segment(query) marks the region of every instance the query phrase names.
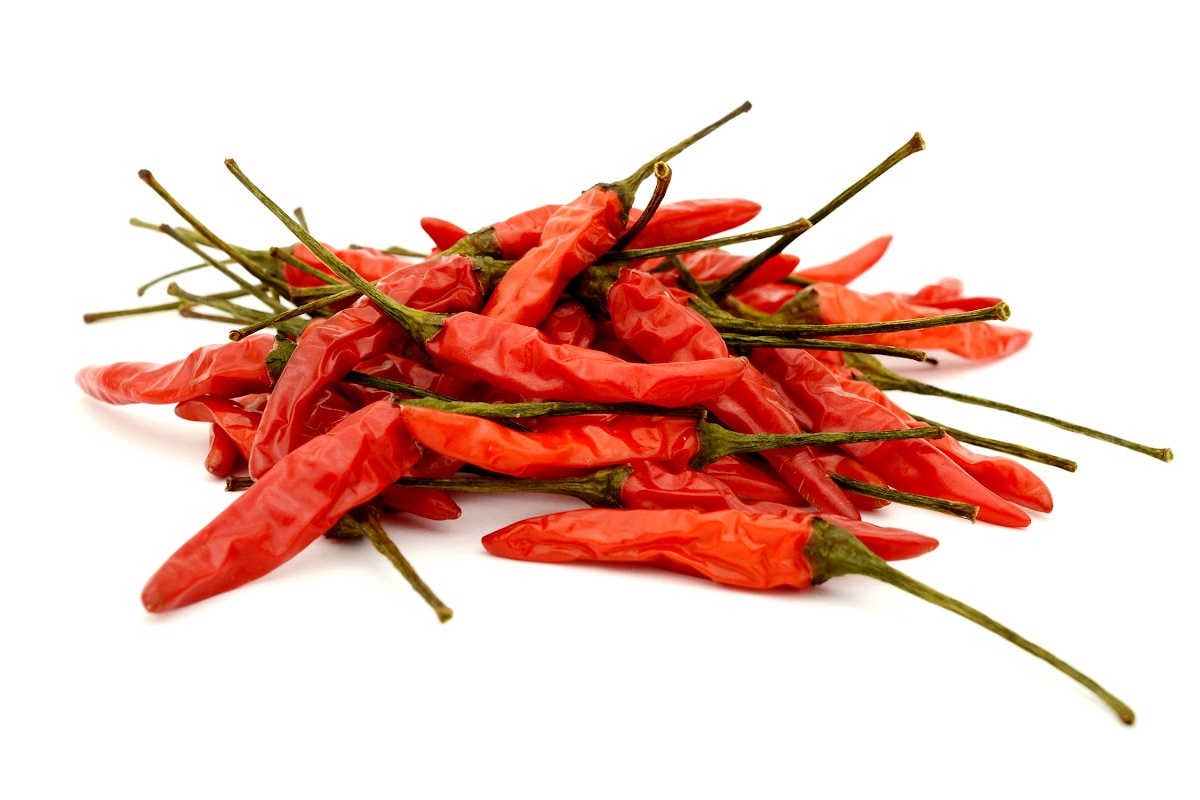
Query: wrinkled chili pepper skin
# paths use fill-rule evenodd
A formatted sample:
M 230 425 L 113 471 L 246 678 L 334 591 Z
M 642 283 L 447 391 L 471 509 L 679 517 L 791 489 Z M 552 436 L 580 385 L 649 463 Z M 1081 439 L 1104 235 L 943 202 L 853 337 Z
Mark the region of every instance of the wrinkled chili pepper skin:
M 577 301 L 569 300 L 559 303 L 538 328 L 551 343 L 567 344 L 579 347 L 590 347 L 596 338 L 596 325 L 584 305 Z
M 1025 346 L 1031 336 L 1030 331 L 982 322 L 970 322 L 961 324 L 898 332 L 857 336 L 853 340 L 908 348 L 945 350 L 968 359 L 993 359 L 1011 355 Z M 829 324 L 869 321 L 889 321 L 932 316 L 943 313 L 942 309 L 912 305 L 891 295 L 866 295 L 833 283 L 814 283 L 807 289 L 817 294 L 822 321 Z
M 392 485 L 382 492 L 383 503 L 388 510 L 409 513 L 427 519 L 438 521 L 456 519 L 461 516 L 462 510 L 453 498 L 443 490 Z
M 497 284 L 483 311 L 485 316 L 536 327 L 545 319 L 571 280 L 613 247 L 624 228 L 628 210 L 617 192 L 605 185 L 596 185 L 570 203 L 559 208 L 547 221 L 538 246 L 530 250 L 512 265 Z
M 261 418 L 261 412 L 249 409 L 236 401 L 222 398 L 208 397 L 201 397 L 180 403 L 175 407 L 175 414 L 183 419 L 204 422 L 210 422 L 224 433 L 235 446 L 242 459 L 249 457 L 257 427 Z
M 205 395 L 228 398 L 267 390 L 272 384 L 264 361 L 274 345 L 274 337 L 268 334 L 244 337 L 239 341 L 205 346 L 194 351 L 183 359 L 162 365 L 140 362 L 120 362 L 107 365 L 85 367 L 76 374 L 76 382 L 85 393 L 99 400 L 113 404 L 147 403 L 152 404 L 178 403 Z
M 703 467 L 702 472 L 720 480 L 734 490 L 739 497 L 750 502 L 765 501 L 794 506 L 803 506 L 806 501 L 791 487 L 785 483 L 771 470 L 766 465 L 760 466 L 754 461 L 739 455 L 729 455 L 721 458 Z
M 909 439 L 838 446 L 892 486 L 900 490 L 965 502 L 979 507 L 979 520 L 1009 527 L 1026 527 L 1031 521 L 1026 513 L 977 481 L 932 444 L 933 440 Z M 803 350 L 759 348 L 753 355 L 754 362 L 776 381 L 780 388 L 808 412 L 822 429 L 835 429 L 840 424 L 854 424 L 858 430 L 884 430 L 908 427 L 905 421 L 887 409 L 843 388 L 837 378 L 819 361 Z
M 487 419 L 416 406 L 401 406 L 401 412 L 411 436 L 424 446 L 443 454 L 494 472 L 515 477 L 556 477 L 647 458 L 684 466 L 699 450 L 699 441 L 694 420 L 680 417 L 652 417 L 640 415 L 591 415 L 551 418 L 540 421 L 538 430 L 533 432 L 518 431 Z
M 678 303 L 652 275 L 625 268 L 609 290 L 608 303 L 615 331 L 636 353 L 649 360 L 672 360 L 690 363 L 702 363 L 729 353 L 723 339 L 708 321 L 692 310 Z M 798 419 L 790 404 L 757 369 L 747 369 L 725 392 L 704 404 L 726 426 L 743 433 L 800 433 L 813 429 L 807 419 Z M 850 518 L 858 518 L 858 511 L 851 501 L 820 467 L 811 448 L 800 447 L 771 450 L 763 455 L 780 476 L 819 510 Z
M 549 204 L 523 212 L 493 225 L 491 229 L 497 248 L 496 256 L 505 259 L 519 259 L 538 245 L 549 220 L 561 207 L 557 204 Z
M 1051 491 L 1038 476 L 1019 462 L 997 456 L 986 456 L 973 452 L 948 434 L 940 438 L 927 441 L 934 446 L 980 483 L 1006 500 L 1040 512 L 1050 512 L 1054 505 Z M 892 412 L 899 422 L 913 428 L 926 424 L 915 419 L 878 388 L 864 381 L 854 380 L 848 373 L 830 369 L 841 382 L 842 388 L 868 400 Z
M 261 576 L 283 564 L 332 527 L 349 510 L 375 497 L 410 468 L 420 454 L 406 434 L 398 408 L 389 401 L 381 401 L 359 410 L 326 435 L 314 439 L 295 450 L 174 553 L 151 578 L 142 593 L 143 605 L 152 613 L 179 608 L 236 587 Z
M 645 563 L 707 578 L 716 582 L 747 589 L 806 588 L 812 584 L 812 572 L 802 552 L 810 535 L 812 517 L 788 518 L 754 514 L 733 510 L 702 512 L 686 509 L 648 510 L 582 509 L 532 518 L 509 525 L 482 538 L 483 545 L 491 554 L 519 560 L 558 563 L 581 561 Z
M 761 206 L 753 201 L 735 198 L 698 199 L 665 204 L 660 207 L 642 230 L 627 245 L 628 249 L 648 248 L 677 243 L 695 241 L 738 227 L 756 217 L 761 210 Z M 630 212 L 628 223 L 631 227 L 641 217 L 641 212 L 635 209 Z
M 229 435 L 224 432 L 219 425 L 214 424 L 210 426 L 210 436 L 209 449 L 205 459 L 205 469 L 216 478 L 225 478 L 233 474 L 237 468 L 244 460 L 238 446 Z
M 484 382 L 527 399 L 562 400 L 605 403 L 632 402 L 675 408 L 698 404 L 720 395 L 738 380 L 748 365 L 743 358 L 716 358 L 690 363 L 632 363 L 593 349 L 550 343 L 534 328 L 463 311 L 448 318 L 439 332 L 425 344 L 428 352 L 448 372 Z
M 651 509 L 688 508 L 700 511 L 731 509 L 778 516 L 803 518 L 810 515 L 811 511 L 780 503 L 746 503 L 721 480 L 704 473 L 684 469 L 676 471 L 653 461 L 631 462 L 630 472 L 621 485 L 621 505 L 628 509 Z M 824 514 L 826 520 L 849 530 L 875 554 L 889 561 L 913 558 L 935 549 L 939 543 L 936 539 L 903 529 L 879 527 L 865 522 Z
M 361 362 L 378 355 L 400 349 L 407 336 L 401 327 L 364 298 L 302 334 L 267 403 L 250 459 L 250 471 L 255 478 L 262 476 L 277 462 L 306 439 L 304 424 L 321 392 Z M 428 311 L 454 311 L 477 308 L 482 299 L 482 291 L 474 277 L 471 258 L 463 256 L 436 256 L 422 263 L 389 273 L 378 285 L 391 299 Z

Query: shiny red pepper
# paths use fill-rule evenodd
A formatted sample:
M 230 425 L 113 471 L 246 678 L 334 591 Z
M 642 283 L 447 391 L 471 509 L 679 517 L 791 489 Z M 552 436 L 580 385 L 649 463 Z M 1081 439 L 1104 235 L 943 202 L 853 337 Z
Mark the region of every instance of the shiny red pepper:
M 349 248 L 334 251 L 340 258 L 368 281 L 375 282 L 397 269 L 415 264 L 413 259 L 386 253 L 373 248 Z M 309 287 L 326 285 L 323 281 L 285 262 L 283 270 L 285 280 L 293 287 Z M 295 258 L 316 270 L 340 281 L 334 273 L 316 257 L 308 247 L 300 243 L 292 246 L 291 253 Z
M 567 300 L 559 303 L 538 328 L 549 341 L 560 344 L 567 344 L 580 347 L 590 347 L 596 338 L 596 325 L 586 308 L 579 301 Z
M 141 362 L 120 362 L 108 365 L 85 367 L 76 374 L 76 382 L 83 391 L 94 398 L 113 404 L 147 403 L 152 404 L 177 403 L 206 395 L 228 398 L 267 390 L 272 384 L 264 361 L 274 345 L 274 336 L 264 334 L 244 338 L 239 341 L 205 346 L 194 351 L 181 360 L 161 365 Z
M 398 408 L 390 401 L 379 401 L 356 412 L 327 434 L 311 440 L 292 452 L 182 546 L 153 575 L 142 592 L 142 601 L 148 611 L 159 612 L 178 608 L 234 588 L 263 575 L 287 561 L 332 527 L 348 511 L 376 496 L 413 466 L 420 454 L 405 432 Z
M 261 418 L 261 412 L 249 409 L 234 400 L 211 397 L 201 397 L 180 403 L 175 408 L 176 415 L 184 419 L 212 423 L 213 431 L 212 445 L 210 449 L 210 463 L 206 462 L 210 472 L 218 477 L 227 477 L 242 463 L 248 459 L 257 427 Z M 233 448 L 232 455 L 228 451 L 228 446 Z
M 892 236 L 884 236 L 873 240 L 857 250 L 833 262 L 793 272 L 793 277 L 810 282 L 825 282 L 846 285 L 867 271 L 881 259 L 892 240 Z

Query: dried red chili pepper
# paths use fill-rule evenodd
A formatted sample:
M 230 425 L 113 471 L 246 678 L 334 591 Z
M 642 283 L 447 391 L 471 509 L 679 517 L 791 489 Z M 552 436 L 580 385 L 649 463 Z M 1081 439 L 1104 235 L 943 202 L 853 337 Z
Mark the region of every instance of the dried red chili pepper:
M 456 519 L 461 516 L 462 510 L 448 493 L 439 489 L 391 485 L 382 492 L 382 500 L 386 508 L 393 511 L 410 513 L 423 518 L 437 521 Z
M 433 217 L 425 217 L 420 220 L 420 225 L 425 233 L 429 236 L 434 244 L 435 252 L 448 250 L 465 237 L 470 235 L 468 231 L 448 221 Z
M 567 344 L 579 347 L 590 347 L 596 337 L 596 325 L 586 308 L 579 301 L 567 300 L 558 304 L 538 328 L 549 341 L 560 344 Z
M 892 236 L 884 236 L 873 240 L 857 250 L 833 262 L 793 272 L 791 277 L 803 283 L 823 282 L 847 285 L 875 265 L 882 257 L 892 241 Z
M 179 403 L 175 409 L 176 415 L 183 419 L 211 423 L 215 429 L 220 430 L 233 446 L 239 458 L 233 460 L 235 464 L 242 460 L 248 459 L 257 427 L 261 418 L 261 412 L 247 408 L 237 401 L 212 397 L 201 397 Z M 220 477 L 225 477 L 232 472 L 232 465 L 224 474 L 212 473 Z
M 228 478 L 245 461 L 236 442 L 216 424 L 211 423 L 209 449 L 205 459 L 205 469 L 216 478 Z
M 761 205 L 750 200 L 735 198 L 697 199 L 661 205 L 642 230 L 626 245 L 631 248 L 647 248 L 701 239 L 734 228 L 751 220 L 761 211 Z M 637 222 L 641 213 L 638 209 L 632 209 L 629 215 L 630 227 Z
M 1089 689 L 1129 725 L 1135 718 L 1128 706 L 1081 672 L 982 613 L 901 573 L 870 552 L 851 533 L 816 516 L 782 518 L 736 511 L 642 510 L 585 509 L 538 517 L 515 523 L 483 537 L 484 547 L 492 554 L 521 560 L 551 562 L 593 561 L 647 563 L 742 588 L 765 589 L 781 587 L 808 588 L 840 575 L 859 574 L 888 583 L 921 599 L 965 617 L 1047 663 Z
M 806 502 L 792 487 L 785 483 L 767 465 L 759 466 L 756 461 L 737 455 L 730 455 L 717 460 L 702 468 L 702 472 L 721 481 L 727 485 L 740 497 L 748 502 L 765 501 L 794 506 L 803 506 Z
M 664 162 L 734 117 L 750 109 L 747 103 L 646 163 L 627 178 L 610 184 L 597 184 L 575 200 L 559 208 L 547 221 L 538 245 L 515 262 L 497 284 L 484 309 L 483 314 L 507 321 L 536 326 L 543 320 L 571 280 L 612 248 L 624 230 L 637 188 L 650 174 L 656 163 Z
M 651 275 L 626 268 L 608 291 L 608 304 L 615 331 L 642 358 L 700 363 L 727 355 L 728 351 L 720 334 L 700 315 L 677 302 Z M 722 423 L 740 433 L 798 433 L 813 429 L 809 420 L 798 420 L 789 405 L 767 379 L 754 369 L 748 369 L 723 394 L 707 402 L 707 407 Z M 817 463 L 813 452 L 805 448 L 792 448 L 763 454 L 778 474 L 807 500 L 821 510 L 851 518 L 858 518 L 857 508 Z
M 194 351 L 181 360 L 160 365 L 142 362 L 120 362 L 108 365 L 84 367 L 76 375 L 76 382 L 85 393 L 99 400 L 113 404 L 143 403 L 156 404 L 178 403 L 205 395 L 228 398 L 264 391 L 272 384 L 264 361 L 274 345 L 274 338 L 269 335 L 247 337 L 239 341 L 205 346 Z
M 407 337 L 405 331 L 369 301 L 363 299 L 326 320 L 319 327 L 306 329 L 273 390 L 258 431 L 250 461 L 251 475 L 263 476 L 276 462 L 306 439 L 303 423 L 309 416 L 315 401 L 327 386 L 340 379 L 358 364 L 378 355 L 398 350 Z M 438 256 L 416 265 L 392 272 L 379 283 L 378 289 L 399 302 L 406 302 L 436 311 L 446 311 L 477 307 L 482 299 L 481 289 L 473 276 L 471 259 L 464 256 Z
M 414 265 L 416 260 L 391 254 L 372 248 L 363 247 L 334 250 L 341 259 L 367 280 L 375 282 L 397 269 Z M 291 247 L 291 255 L 308 266 L 337 280 L 337 277 L 313 253 L 304 243 L 297 243 Z M 322 281 L 290 264 L 284 263 L 283 274 L 288 284 L 295 287 L 308 287 L 324 285 Z
M 312 439 L 291 453 L 181 547 L 152 576 L 142 593 L 142 602 L 150 612 L 169 611 L 234 588 L 267 573 L 286 562 L 338 522 L 344 513 L 376 496 L 414 464 L 420 454 L 405 432 L 398 408 L 389 401 L 380 401 L 357 411 L 328 434 Z
M 1009 527 L 1026 527 L 1030 522 L 1028 515 L 970 476 L 930 442 L 918 440 L 902 440 L 891 443 L 843 445 L 843 449 L 892 486 L 902 490 L 969 503 L 980 507 L 979 520 Z M 840 381 L 822 364 L 804 350 L 760 349 L 753 353 L 754 363 L 777 382 L 778 387 L 810 415 L 818 429 L 852 423 L 865 429 L 885 430 L 909 424 L 889 410 L 845 389 Z

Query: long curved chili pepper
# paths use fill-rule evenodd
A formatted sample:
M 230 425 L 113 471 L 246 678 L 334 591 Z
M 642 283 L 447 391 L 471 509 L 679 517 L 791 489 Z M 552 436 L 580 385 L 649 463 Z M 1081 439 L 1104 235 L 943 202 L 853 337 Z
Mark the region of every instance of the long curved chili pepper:
M 1009 527 L 1026 527 L 1031 521 L 1027 514 L 973 478 L 931 443 L 918 440 L 903 440 L 894 442 L 845 445 L 841 447 L 892 486 L 901 490 L 969 503 L 980 507 L 979 520 Z M 889 410 L 844 389 L 838 379 L 805 350 L 761 349 L 753 353 L 754 364 L 776 381 L 777 385 L 813 419 L 818 430 L 852 423 L 865 429 L 883 430 L 908 424 Z
M 141 596 L 146 609 L 155 613 L 179 608 L 236 587 L 265 574 L 289 560 L 336 523 L 345 513 L 379 494 L 414 464 L 420 454 L 405 432 L 398 408 L 391 401 L 379 401 L 356 412 L 327 434 L 308 441 L 285 458 L 175 552 L 149 580 Z
M 646 563 L 743 588 L 766 589 L 781 587 L 807 588 L 841 575 L 856 574 L 877 579 L 968 619 L 1003 638 L 1080 683 L 1107 704 L 1126 725 L 1135 721 L 1132 709 L 1101 686 L 1054 655 L 973 608 L 903 574 L 873 554 L 848 531 L 815 515 L 803 519 L 758 515 L 737 511 L 699 512 L 679 509 L 654 511 L 598 509 L 582 509 L 520 521 L 485 536 L 482 543 L 490 553 L 513 559 L 559 563 L 577 561 L 627 562 Z
M 390 254 L 377 249 L 364 247 L 333 250 L 336 254 L 366 280 L 375 282 L 397 269 L 418 263 L 412 259 Z M 290 248 L 292 256 L 312 268 L 333 278 L 338 278 L 304 243 L 297 243 Z M 307 287 L 324 285 L 319 279 L 285 262 L 283 272 L 285 280 L 291 285 L 297 287 Z
M 701 239 L 739 226 L 755 218 L 761 210 L 761 205 L 750 200 L 735 198 L 697 199 L 665 204 L 659 208 L 641 231 L 628 243 L 628 247 L 647 248 Z M 629 215 L 629 222 L 631 226 L 640 218 L 640 211 L 634 208 Z
M 882 257 L 893 239 L 889 234 L 873 240 L 855 251 L 833 262 L 803 269 L 792 273 L 790 278 L 800 283 L 826 282 L 847 285 L 875 265 Z
M 677 302 L 650 274 L 628 269 L 622 271 L 608 292 L 608 302 L 615 332 L 642 358 L 700 363 L 726 355 L 728 351 L 719 333 L 701 315 Z M 726 426 L 743 433 L 799 433 L 812 427 L 809 420 L 798 420 L 777 390 L 755 369 L 748 369 L 721 395 L 708 401 L 707 408 Z M 837 487 L 816 461 L 814 452 L 805 448 L 769 451 L 764 456 L 779 475 L 807 500 L 821 510 L 854 519 L 859 516 L 855 506 L 841 489 Z
M 543 320 L 570 281 L 612 248 L 624 230 L 638 185 L 650 174 L 656 163 L 666 161 L 734 117 L 750 109 L 747 102 L 724 117 L 653 158 L 625 179 L 609 184 L 598 184 L 556 211 L 547 221 L 538 245 L 515 262 L 497 284 L 484 309 L 484 314 L 508 321 L 535 326 Z
M 248 336 L 240 341 L 205 346 L 194 351 L 183 359 L 161 365 L 142 362 L 124 362 L 83 368 L 75 376 L 76 383 L 87 394 L 99 400 L 113 404 L 147 403 L 158 404 L 177 403 L 206 395 L 228 398 L 265 391 L 272 384 L 264 361 L 275 343 L 272 335 Z
M 470 235 L 468 231 L 448 221 L 434 217 L 423 217 L 419 222 L 422 229 L 430 238 L 434 245 L 435 252 L 448 250 L 465 237 Z M 497 258 L 502 256 L 498 251 L 494 254 Z
M 638 509 L 689 509 L 697 511 L 737 510 L 803 519 L 811 515 L 809 511 L 776 503 L 746 503 L 722 482 L 704 473 L 687 470 L 675 471 L 659 463 L 648 461 L 634 461 L 627 465 L 601 469 L 584 475 L 546 479 L 464 477 L 427 481 L 403 477 L 397 485 L 404 487 L 440 487 L 455 491 L 494 493 L 499 492 L 533 492 L 565 494 L 582 500 L 595 507 Z M 869 523 L 828 516 L 832 520 L 852 531 L 870 550 L 886 560 L 899 560 L 913 558 L 929 552 L 938 546 L 936 539 L 903 529 L 879 527 Z

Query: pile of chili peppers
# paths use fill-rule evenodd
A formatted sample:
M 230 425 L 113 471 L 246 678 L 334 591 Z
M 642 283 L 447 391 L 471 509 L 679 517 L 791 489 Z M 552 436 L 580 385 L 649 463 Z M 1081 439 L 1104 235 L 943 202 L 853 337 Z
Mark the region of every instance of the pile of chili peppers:
M 785 247 L 923 144 L 919 134 L 818 211 L 783 225 L 720 237 L 757 216 L 759 205 L 746 199 L 705 199 L 665 203 L 672 157 L 749 109 L 746 103 L 616 182 L 600 183 L 568 202 L 524 211 L 473 233 L 436 217 L 420 221 L 433 243 L 431 251 L 354 247 L 334 251 L 310 234 L 301 210 L 288 215 L 229 160 L 226 167 L 297 239 L 293 244 L 256 250 L 229 244 L 197 219 L 145 170 L 139 176 L 179 214 L 186 226 L 134 224 L 159 230 L 193 252 L 200 262 L 163 278 L 198 269 L 217 270 L 234 284 L 226 293 L 197 295 L 170 283 L 172 302 L 86 316 L 87 321 L 150 311 L 171 311 L 232 324 L 231 341 L 207 344 L 172 364 L 120 363 L 81 369 L 76 381 L 86 393 L 103 402 L 173 404 L 178 417 L 208 424 L 211 436 L 205 467 L 239 493 L 225 510 L 179 547 L 147 582 L 141 598 L 149 612 L 167 612 L 234 588 L 271 571 L 322 537 L 366 538 L 398 568 L 444 622 L 452 612 L 420 578 L 383 527 L 382 517 L 405 513 L 441 521 L 459 516 L 454 492 L 558 492 L 580 498 L 593 508 L 534 517 L 486 534 L 482 544 L 491 554 L 530 561 L 642 562 L 750 589 L 806 588 L 842 574 L 863 574 L 892 584 L 988 628 L 1084 684 L 1130 724 L 1133 711 L 1089 678 L 990 618 L 892 568 L 887 561 L 917 557 L 938 545 L 926 535 L 867 523 L 862 515 L 893 501 L 1002 526 L 1021 527 L 1053 507 L 1049 488 L 1014 456 L 1073 470 L 1069 459 L 941 426 L 907 413 L 886 391 L 938 394 L 1018 413 L 1169 460 L 1170 450 L 1152 448 L 1012 406 L 941 390 L 891 371 L 877 356 L 927 360 L 932 350 L 983 362 L 1020 351 L 1030 333 L 1002 325 L 1009 308 L 997 298 L 964 296 L 960 282 L 949 278 L 911 293 L 864 294 L 848 286 L 881 259 L 891 239 L 883 237 L 830 264 L 802 268 Z M 765 238 L 771 244 L 751 257 L 724 248 Z M 650 178 L 655 187 L 644 208 L 634 208 L 635 193 Z M 968 444 L 1004 454 L 984 456 Z

